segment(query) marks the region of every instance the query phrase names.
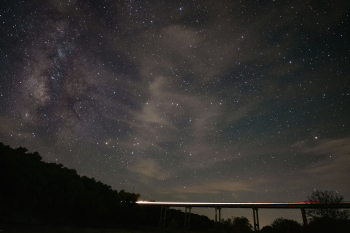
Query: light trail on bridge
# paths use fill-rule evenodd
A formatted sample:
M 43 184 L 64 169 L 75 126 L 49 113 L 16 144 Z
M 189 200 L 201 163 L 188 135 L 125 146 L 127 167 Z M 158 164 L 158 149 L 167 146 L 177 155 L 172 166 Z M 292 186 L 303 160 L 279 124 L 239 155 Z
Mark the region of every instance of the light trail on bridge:
M 347 202 L 327 204 L 318 202 L 259 202 L 237 203 L 218 203 L 212 202 L 214 203 L 206 202 L 164 202 L 142 201 L 137 201 L 136 203 L 141 205 L 158 206 L 181 207 L 207 207 L 230 208 L 262 208 L 291 209 L 296 208 L 294 209 L 305 208 L 333 208 L 346 209 L 350 208 L 350 202 Z

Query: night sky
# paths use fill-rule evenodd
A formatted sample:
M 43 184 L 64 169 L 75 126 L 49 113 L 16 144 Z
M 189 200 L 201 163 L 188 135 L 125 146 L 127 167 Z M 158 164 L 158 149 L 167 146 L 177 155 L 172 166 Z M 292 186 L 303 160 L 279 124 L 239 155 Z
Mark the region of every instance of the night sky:
M 117 190 L 140 193 L 142 200 L 173 201 L 237 202 L 284 202 L 305 201 L 314 189 L 337 191 L 349 201 L 350 153 L 350 0 L 323 1 L 227 0 L 189 1 L 85 0 L 31 0 L 27 1 L 7 0 L 1 1 L 0 26 L 0 141 L 15 148 L 21 146 L 40 153 L 44 161 L 59 163 L 76 170 L 78 174 L 93 177 Z M 300 210 L 259 210 L 261 226 L 269 224 L 278 216 L 302 221 Z M 245 215 L 252 222 L 252 210 L 222 210 L 222 218 Z M 192 212 L 214 217 L 214 210 L 193 208 Z

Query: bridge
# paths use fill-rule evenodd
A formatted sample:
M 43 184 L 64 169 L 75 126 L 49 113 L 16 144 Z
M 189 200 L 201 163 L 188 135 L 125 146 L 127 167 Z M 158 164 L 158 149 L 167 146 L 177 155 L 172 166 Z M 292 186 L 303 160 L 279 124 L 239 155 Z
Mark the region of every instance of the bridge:
M 217 222 L 217 212 L 219 212 L 219 222 L 221 218 L 221 208 L 249 208 L 253 209 L 254 228 L 255 232 L 260 230 L 259 223 L 258 210 L 259 208 L 276 209 L 300 209 L 302 214 L 303 224 L 307 226 L 307 220 L 305 212 L 305 209 L 325 208 L 338 209 L 350 209 L 350 202 L 334 203 L 328 204 L 317 202 L 284 202 L 274 203 L 270 202 L 266 203 L 265 202 L 255 203 L 216 203 L 194 202 L 165 202 L 143 201 L 137 201 L 136 203 L 140 205 L 155 206 L 161 206 L 160 221 L 159 225 L 161 226 L 165 225 L 166 214 L 166 210 L 170 207 L 185 207 L 185 214 L 184 229 L 190 230 L 190 219 L 191 209 L 194 207 L 198 207 L 215 208 L 215 222 Z

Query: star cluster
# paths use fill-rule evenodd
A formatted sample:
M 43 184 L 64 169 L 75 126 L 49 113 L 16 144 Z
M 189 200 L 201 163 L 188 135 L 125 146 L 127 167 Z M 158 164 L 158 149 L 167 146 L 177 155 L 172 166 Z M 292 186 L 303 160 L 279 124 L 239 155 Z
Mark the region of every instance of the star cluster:
M 77 169 L 79 174 L 94 177 L 118 190 L 123 189 L 141 193 L 141 199 L 165 201 L 213 201 L 217 202 L 304 201 L 314 188 L 340 191 L 347 199 L 350 195 L 347 178 L 350 171 L 350 142 L 349 15 L 350 3 L 343 1 L 320 2 L 295 0 L 291 1 L 184 1 L 87 1 L 71 0 L 19 1 L 2 2 L 0 17 L 0 141 L 13 147 L 23 146 L 32 151 L 38 151 L 45 161 L 60 163 L 68 167 Z M 262 216 L 262 220 L 268 224 L 274 219 Z M 286 217 L 299 218 L 299 213 Z

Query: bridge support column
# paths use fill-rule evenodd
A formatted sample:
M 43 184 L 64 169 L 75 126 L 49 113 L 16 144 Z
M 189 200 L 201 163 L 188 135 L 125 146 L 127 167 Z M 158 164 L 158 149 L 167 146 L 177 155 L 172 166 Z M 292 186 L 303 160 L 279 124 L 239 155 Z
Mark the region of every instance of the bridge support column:
M 215 207 L 215 222 L 218 222 L 217 219 L 217 210 L 219 210 L 219 222 L 221 221 L 221 208 L 219 207 Z
M 166 212 L 169 207 L 165 206 L 161 206 L 161 211 L 160 216 L 159 227 L 165 227 L 166 216 Z M 163 214 L 163 208 L 164 210 L 164 217 Z
M 190 224 L 191 208 L 193 207 L 185 207 L 185 215 L 184 228 L 185 232 L 187 230 L 190 230 Z M 187 209 L 189 210 L 188 215 L 187 213 Z M 187 219 L 187 214 L 188 216 L 188 222 Z
M 258 208 L 253 208 L 253 212 L 254 224 L 254 231 L 260 231 L 259 226 L 258 210 Z
M 306 226 L 307 226 L 308 222 L 307 224 L 307 220 L 305 212 L 305 208 L 301 208 L 302 215 L 303 221 L 303 225 Z
M 215 223 L 217 223 L 217 208 L 215 206 Z

